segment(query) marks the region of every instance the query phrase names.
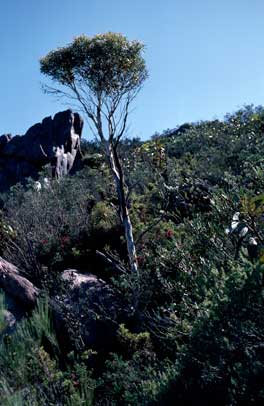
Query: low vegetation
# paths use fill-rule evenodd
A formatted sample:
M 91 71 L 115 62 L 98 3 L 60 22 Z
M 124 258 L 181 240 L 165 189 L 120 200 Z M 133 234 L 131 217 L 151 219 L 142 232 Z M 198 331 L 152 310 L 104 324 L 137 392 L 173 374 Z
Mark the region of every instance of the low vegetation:
M 20 269 L 26 277 L 44 292 L 36 309 L 18 323 L 15 331 L 5 333 L 5 301 L 0 299 L 0 403 L 4 405 L 210 405 L 255 405 L 264 403 L 264 318 L 263 314 L 264 210 L 264 108 L 248 106 L 224 119 L 191 124 L 153 136 L 150 141 L 124 140 L 119 144 L 119 153 L 128 187 L 127 201 L 134 230 L 138 267 L 138 273 L 130 272 L 124 232 L 118 214 L 118 204 L 111 172 L 96 143 L 83 142 L 84 168 L 73 176 L 52 182 L 49 188 L 36 191 L 30 179 L 26 188 L 18 185 L 1 197 L 0 242 L 1 255 Z M 113 332 L 113 340 L 89 348 L 82 346 L 72 330 L 70 347 L 65 349 L 57 338 L 48 299 L 62 291 L 67 295 L 67 286 L 63 286 L 60 279 L 62 271 L 69 268 L 91 273 L 105 280 L 117 298 L 122 298 L 122 315 L 114 319 L 112 313 L 99 308 L 94 316 L 107 322 Z M 104 258 L 115 258 L 111 263 Z

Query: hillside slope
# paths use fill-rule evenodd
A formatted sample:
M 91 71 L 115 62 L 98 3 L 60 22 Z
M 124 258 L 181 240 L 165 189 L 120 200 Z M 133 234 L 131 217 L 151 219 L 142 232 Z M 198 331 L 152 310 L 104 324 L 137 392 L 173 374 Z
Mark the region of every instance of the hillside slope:
M 17 322 L 15 331 L 6 329 L 12 313 L 10 298 L 1 304 L 0 321 L 1 344 L 0 349 L 0 403 L 4 405 L 155 405 L 250 405 L 263 404 L 264 354 L 263 277 L 264 263 L 264 108 L 248 106 L 220 121 L 216 120 L 186 125 L 182 130 L 165 132 L 145 142 L 136 139 L 123 141 L 120 148 L 129 194 L 129 204 L 137 245 L 139 272 L 135 276 L 128 272 L 126 246 L 118 214 L 116 192 L 98 144 L 83 142 L 84 168 L 74 175 L 51 183 L 49 188 L 36 192 L 29 181 L 27 186 L 16 185 L 9 193 L 1 196 L 2 204 L 0 227 L 0 255 L 15 266 L 42 294 L 37 307 Z M 82 291 L 72 285 L 63 272 L 70 267 L 89 283 Z M 58 313 L 63 321 L 63 335 L 58 328 Z

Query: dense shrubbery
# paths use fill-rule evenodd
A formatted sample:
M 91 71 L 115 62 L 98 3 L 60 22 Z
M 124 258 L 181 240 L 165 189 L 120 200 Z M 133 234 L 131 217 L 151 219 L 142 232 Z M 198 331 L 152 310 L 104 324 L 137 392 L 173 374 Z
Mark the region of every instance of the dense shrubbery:
M 40 301 L 38 308 L 33 313 L 29 319 L 21 322 L 15 333 L 11 336 L 5 336 L 0 346 L 1 355 L 0 364 L 0 387 L 1 405 L 49 405 L 53 404 L 60 405 L 92 405 L 93 391 L 95 384 L 87 370 L 82 364 L 82 360 L 77 364 L 73 363 L 66 359 L 64 361 L 66 364 L 63 372 L 59 369 L 60 352 L 56 338 L 54 333 L 47 299 Z
M 16 185 L 3 200 L 4 204 L 0 220 L 1 255 L 17 265 L 31 281 L 51 294 L 61 289 L 58 276 L 65 268 L 74 268 L 100 276 L 107 281 L 127 306 L 123 323 L 116 327 L 113 347 L 101 348 L 98 353 L 76 348 L 69 354 L 61 353 L 43 305 L 27 320 L 22 323 L 15 335 L 5 337 L 2 344 L 0 361 L 1 403 L 6 404 L 46 404 L 145 405 L 149 404 L 172 405 L 216 404 L 223 405 L 250 405 L 263 403 L 264 354 L 263 350 L 264 330 L 263 308 L 264 214 L 264 167 L 263 152 L 264 108 L 246 107 L 222 121 L 204 122 L 187 126 L 183 131 L 172 131 L 144 143 L 137 140 L 125 141 L 120 147 L 124 168 L 130 189 L 129 204 L 137 242 L 139 275 L 126 272 L 127 259 L 123 232 L 119 223 L 114 188 L 107 168 L 99 154 L 98 146 L 86 144 L 83 148 L 86 161 L 84 168 L 72 177 L 51 184 L 50 188 L 36 192 L 30 182 L 26 189 Z M 96 255 L 98 250 L 118 259 L 122 272 L 106 264 Z M 4 322 L 0 312 L 0 332 Z M 97 317 L 110 318 L 106 313 Z

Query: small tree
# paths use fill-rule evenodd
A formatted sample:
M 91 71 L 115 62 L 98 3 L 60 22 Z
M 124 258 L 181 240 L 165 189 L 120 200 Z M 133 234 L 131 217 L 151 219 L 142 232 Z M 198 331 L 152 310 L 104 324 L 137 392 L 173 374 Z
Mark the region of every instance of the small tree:
M 51 77 L 61 87 L 57 88 L 46 87 L 48 92 L 67 97 L 78 103 L 85 115 L 94 134 L 101 142 L 115 182 L 119 204 L 119 213 L 124 229 L 131 272 L 137 272 L 138 265 L 131 221 L 127 204 L 127 190 L 122 167 L 118 153 L 118 145 L 127 128 L 127 122 L 129 111 L 129 107 L 141 88 L 144 81 L 147 77 L 145 62 L 142 56 L 143 44 L 137 41 L 129 41 L 123 35 L 114 33 L 101 34 L 90 38 L 83 35 L 77 38 L 68 46 L 52 51 L 40 60 L 41 72 Z

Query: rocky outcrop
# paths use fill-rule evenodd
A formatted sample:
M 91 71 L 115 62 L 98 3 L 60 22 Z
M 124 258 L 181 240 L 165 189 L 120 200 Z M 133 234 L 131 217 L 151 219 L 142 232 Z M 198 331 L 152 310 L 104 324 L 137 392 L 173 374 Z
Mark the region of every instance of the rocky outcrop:
M 28 310 L 34 308 L 37 302 L 39 291 L 30 281 L 21 275 L 16 267 L 12 264 L 6 261 L 0 257 L 0 288 L 19 303 L 22 307 Z
M 57 337 L 61 347 L 65 351 L 70 351 L 73 341 L 80 341 L 79 345 L 89 348 L 99 348 L 111 346 L 115 336 L 115 324 L 114 320 L 118 319 L 122 313 L 119 301 L 111 288 L 105 281 L 92 274 L 82 274 L 75 270 L 65 270 L 61 276 L 61 280 L 64 286 L 65 293 L 61 293 L 49 298 L 49 302 L 53 317 L 54 326 L 56 331 Z M 6 309 L 4 313 L 4 318 L 6 325 L 5 331 L 0 332 L 0 342 L 1 340 L 1 335 L 14 331 L 16 324 L 20 320 L 36 307 L 38 298 L 41 296 L 41 291 L 27 279 L 21 275 L 18 269 L 13 265 L 0 257 L 0 288 L 5 294 Z
M 94 349 L 105 348 L 112 345 L 115 334 L 115 322 L 120 316 L 122 312 L 119 302 L 112 289 L 105 281 L 92 274 L 82 274 L 75 270 L 67 270 L 62 273 L 62 280 L 64 281 L 67 293 L 65 295 L 57 296 L 53 302 L 54 323 L 58 339 L 62 349 L 70 350 L 73 341 L 80 341 L 78 345 Z
M 58 178 L 71 172 L 78 156 L 81 136 L 83 127 L 83 121 L 79 114 L 68 110 L 57 113 L 54 117 L 45 117 L 42 122 L 34 125 L 22 136 L 14 136 L 7 134 L 0 136 L 0 192 L 7 190 L 9 187 L 19 182 L 24 182 L 26 178 L 31 177 L 37 180 L 39 171 L 47 164 L 51 164 L 51 176 Z

